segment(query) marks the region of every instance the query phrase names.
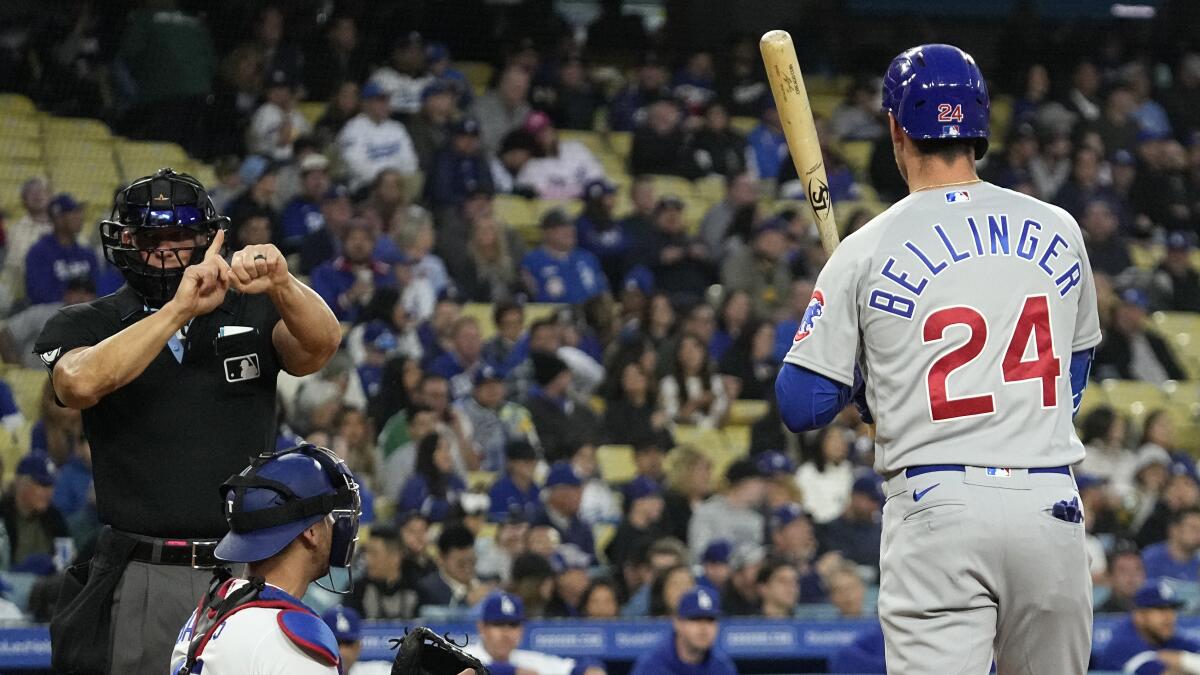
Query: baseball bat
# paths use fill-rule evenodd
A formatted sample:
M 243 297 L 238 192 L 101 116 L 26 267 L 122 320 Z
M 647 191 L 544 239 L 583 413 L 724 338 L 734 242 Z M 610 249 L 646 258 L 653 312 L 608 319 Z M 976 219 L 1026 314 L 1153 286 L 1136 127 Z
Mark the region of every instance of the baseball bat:
M 829 193 L 827 176 L 806 87 L 800 70 L 792 37 L 787 31 L 774 30 L 764 34 L 760 40 L 760 49 L 789 150 L 799 178 L 805 190 L 808 202 L 812 209 L 823 247 L 827 254 L 831 254 L 839 242 L 839 235 Z

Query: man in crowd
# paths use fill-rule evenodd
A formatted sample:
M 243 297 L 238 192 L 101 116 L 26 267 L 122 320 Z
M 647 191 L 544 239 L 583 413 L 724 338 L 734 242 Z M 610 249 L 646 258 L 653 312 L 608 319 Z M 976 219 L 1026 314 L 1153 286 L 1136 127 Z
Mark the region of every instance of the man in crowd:
M 1104 332 L 1103 341 L 1097 349 L 1093 366 L 1093 377 L 1097 379 L 1113 378 L 1139 380 L 1160 384 L 1168 380 L 1187 380 L 1186 372 L 1180 367 L 1167 342 L 1155 332 L 1146 328 L 1145 321 L 1150 302 L 1144 292 L 1136 288 L 1128 288 L 1121 292 L 1120 301 L 1113 313 L 1112 326 Z
M 1166 541 L 1146 547 L 1142 552 L 1146 578 L 1152 581 L 1163 578 L 1170 578 L 1178 581 L 1195 582 L 1200 581 L 1200 560 L 1197 556 L 1200 551 L 1200 509 L 1193 507 L 1179 510 L 1171 517 Z
M 325 156 L 317 153 L 309 153 L 299 163 L 300 179 L 300 193 L 291 199 L 284 208 L 281 218 L 281 249 L 287 254 L 299 252 L 306 237 L 322 228 L 326 224 L 322 214 L 322 200 L 331 187 L 328 171 L 329 163 Z
M 554 209 L 543 215 L 540 225 L 543 239 L 542 246 L 528 253 L 521 262 L 521 273 L 534 302 L 547 302 L 581 304 L 608 291 L 608 283 L 599 262 L 593 254 L 577 247 L 576 231 L 569 218 L 562 210 Z
M 638 546 L 655 541 L 665 535 L 660 525 L 664 504 L 661 485 L 653 479 L 646 476 L 638 476 L 623 489 L 625 508 L 625 515 L 604 553 L 610 565 L 620 568 Z
M 638 658 L 632 670 L 632 675 L 660 675 L 664 673 L 688 673 L 696 675 L 735 675 L 737 671 L 732 659 L 717 646 L 721 605 L 717 596 L 706 588 L 696 587 L 686 592 L 680 599 L 675 616 L 672 620 L 672 631 L 651 651 Z
M 1111 641 L 1094 659 L 1094 666 L 1101 669 L 1138 675 L 1171 674 L 1187 674 L 1200 672 L 1200 644 L 1179 635 L 1176 630 L 1177 612 L 1184 605 L 1167 583 L 1153 581 L 1138 590 L 1134 599 L 1134 606 L 1127 619 L 1113 629 Z
M 321 617 L 332 632 L 337 642 L 341 660 L 340 664 L 343 675 L 390 675 L 392 664 L 380 661 L 364 662 L 360 661 L 362 646 L 361 616 L 352 608 L 340 605 L 331 608 L 322 613 Z
M 48 560 L 55 552 L 55 538 L 70 536 L 65 520 L 58 510 L 51 504 L 57 472 L 52 461 L 47 456 L 30 454 L 21 459 L 16 468 L 16 478 L 9 490 L 0 501 L 0 516 L 7 532 L 10 551 L 3 553 L 13 566 L 18 568 L 31 564 L 31 557 L 42 557 Z
M 338 145 L 349 176 L 351 189 L 357 190 L 369 185 L 384 168 L 391 168 L 406 176 L 413 174 L 419 169 L 417 157 L 410 137 L 402 124 L 390 118 L 391 112 L 387 92 L 377 83 L 369 82 L 362 88 L 362 112 L 347 122 L 338 136 Z
M 83 207 L 68 194 L 62 193 L 50 202 L 48 210 L 52 224 L 52 232 L 41 237 L 29 250 L 25 259 L 25 284 L 26 296 L 31 304 L 52 303 L 62 303 L 67 284 L 74 278 L 87 278 L 96 283 L 99 276 L 99 265 L 94 251 L 90 248 L 79 244 L 78 239 L 83 223 Z
M 415 616 L 417 605 L 417 592 L 403 574 L 404 551 L 398 532 L 394 529 L 386 526 L 374 526 L 371 531 L 371 536 L 364 545 L 365 573 L 363 578 L 355 580 L 355 586 L 345 600 L 347 606 L 368 619 L 379 620 L 409 619 Z
M 748 459 L 741 459 L 732 463 L 726 471 L 727 490 L 722 494 L 713 496 L 695 508 L 689 528 L 688 543 L 694 555 L 698 556 L 713 539 L 725 539 L 731 542 L 735 550 L 742 546 L 760 546 L 763 542 L 765 522 L 759 510 L 765 491 L 765 483 L 753 461 Z
M 845 559 L 870 568 L 878 574 L 881 531 L 880 512 L 883 500 L 874 478 L 864 476 L 853 483 L 849 503 L 841 516 L 823 526 L 819 536 L 824 551 L 838 551 Z
M 5 223 L 5 255 L 4 264 L 0 269 L 0 313 L 4 314 L 24 300 L 25 261 L 28 250 L 40 239 L 53 231 L 49 210 L 50 196 L 47 181 L 39 176 L 25 180 L 20 189 L 20 200 L 26 214 L 14 221 Z
M 424 577 L 417 584 L 419 607 L 431 605 L 455 607 L 467 607 L 479 601 L 491 589 L 475 577 L 475 537 L 465 526 L 452 525 L 443 529 L 437 540 L 438 555 L 437 570 Z
M 372 73 L 368 85 L 377 85 L 389 98 L 391 112 L 405 116 L 413 114 L 419 110 L 421 95 L 424 89 L 434 79 L 428 74 L 424 53 L 425 43 L 421 34 L 415 31 L 411 31 L 397 38 L 391 50 L 389 63 Z
M 500 522 L 504 521 L 512 514 L 518 514 L 523 522 L 537 513 L 540 508 L 540 489 L 535 480 L 535 475 L 538 457 L 535 448 L 524 439 L 513 439 L 504 446 L 505 470 L 489 491 L 491 506 L 490 516 L 493 521 Z
M 591 528 L 580 518 L 579 514 L 582 498 L 582 480 L 568 461 L 560 461 L 553 464 L 547 477 L 543 493 L 544 506 L 531 523 L 535 527 L 539 525 L 550 525 L 558 531 L 564 544 L 573 544 L 589 555 L 595 556 L 594 540 Z
M 523 639 L 525 615 L 524 602 L 515 595 L 501 591 L 496 591 L 485 598 L 481 604 L 477 624 L 480 640 L 466 645 L 465 651 L 479 659 L 493 675 L 604 675 L 603 667 L 532 651 L 517 648 Z
M 528 97 L 530 86 L 530 73 L 520 66 L 512 65 L 504 70 L 495 89 L 483 95 L 474 102 L 470 114 L 480 121 L 482 146 L 489 152 L 496 152 L 500 147 L 501 141 L 509 132 L 521 127 L 532 110 L 528 102 Z
M 1146 583 L 1146 575 L 1143 563 L 1138 551 L 1131 549 L 1115 551 L 1109 558 L 1108 567 L 1110 594 L 1096 609 L 1096 613 L 1118 613 L 1133 610 L 1136 592 Z
M 376 259 L 373 254 L 375 242 L 371 226 L 366 220 L 357 219 L 350 221 L 342 239 L 340 256 L 317 266 L 311 274 L 311 286 L 332 310 L 340 321 L 353 321 L 370 300 L 376 288 L 393 286 L 395 282 L 390 266 Z

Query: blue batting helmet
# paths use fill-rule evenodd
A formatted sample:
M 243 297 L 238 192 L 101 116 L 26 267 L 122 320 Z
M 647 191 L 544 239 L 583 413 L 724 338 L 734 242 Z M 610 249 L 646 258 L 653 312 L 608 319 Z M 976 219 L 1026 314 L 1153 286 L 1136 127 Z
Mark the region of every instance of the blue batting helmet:
M 957 47 L 944 44 L 926 44 L 904 51 L 893 59 L 883 79 L 882 92 L 883 110 L 891 113 L 907 135 L 914 139 L 942 139 L 965 138 L 975 139 L 977 159 L 982 158 L 988 147 L 990 101 L 983 75 L 972 57 Z
M 333 536 L 329 564 L 335 567 L 348 567 L 353 557 L 361 511 L 361 502 L 358 484 L 342 459 L 330 450 L 313 445 L 306 444 L 280 451 L 261 454 L 243 471 L 227 480 L 221 487 L 230 532 L 221 540 L 215 552 L 216 558 L 230 562 L 254 562 L 266 559 L 278 553 L 309 527 L 330 515 L 334 517 Z

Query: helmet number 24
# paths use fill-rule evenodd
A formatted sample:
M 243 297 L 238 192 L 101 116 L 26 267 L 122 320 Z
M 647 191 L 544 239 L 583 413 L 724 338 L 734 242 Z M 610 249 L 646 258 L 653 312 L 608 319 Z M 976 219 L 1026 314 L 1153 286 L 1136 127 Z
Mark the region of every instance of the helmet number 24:
M 937 106 L 938 115 L 937 122 L 952 122 L 961 123 L 964 118 L 961 104 L 952 105 L 947 103 L 942 103 Z

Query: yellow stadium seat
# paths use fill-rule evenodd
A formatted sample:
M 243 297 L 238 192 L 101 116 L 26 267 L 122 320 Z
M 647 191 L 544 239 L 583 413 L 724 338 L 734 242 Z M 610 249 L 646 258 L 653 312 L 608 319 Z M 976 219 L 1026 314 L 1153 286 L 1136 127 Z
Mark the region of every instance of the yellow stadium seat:
M 763 400 L 754 400 L 745 399 L 733 401 L 728 419 L 728 423 L 734 425 L 752 425 L 762 417 L 767 414 L 769 407 L 768 403 Z
M 1135 267 L 1145 270 L 1150 270 L 1156 267 L 1164 254 L 1164 246 L 1156 244 L 1148 244 L 1134 243 L 1129 245 L 1129 252 L 1131 260 Z
M 31 430 L 35 420 L 27 419 L 26 423 L 13 434 L 0 427 L 0 461 L 3 465 L 2 481 L 6 486 L 14 476 L 16 467 L 19 462 L 30 450 L 31 436 Z
M 616 531 L 616 526 L 610 523 L 596 523 L 592 528 L 595 550 L 597 554 L 603 556 L 605 551 L 615 535 Z
M 1190 379 L 1200 379 L 1200 314 L 1184 312 L 1155 312 L 1151 318 L 1152 324 L 1171 345 L 1176 356 L 1187 373 Z
M 479 470 L 469 472 L 467 483 L 469 489 L 473 490 L 487 492 L 495 482 L 497 477 L 496 472 Z
M 536 224 L 537 217 L 530 200 L 518 196 L 501 194 L 494 198 L 493 204 L 494 214 L 510 226 L 517 227 Z
M 114 162 L 113 147 L 111 142 L 99 140 L 84 140 L 54 139 L 48 138 L 45 142 L 45 152 L 48 163 L 69 163 L 84 166 L 91 163 L 104 161 L 110 163 Z
M 4 212 L 10 219 L 18 219 L 23 212 L 23 206 L 20 199 L 21 182 L 0 179 L 0 211 Z
M 601 396 L 593 395 L 588 400 L 588 406 L 597 416 L 602 417 L 606 411 L 607 405 L 606 399 Z
M 38 419 L 40 415 L 40 404 L 42 388 L 48 380 L 47 371 L 40 369 L 32 369 L 20 367 L 6 369 L 2 378 L 11 387 L 15 402 L 27 419 Z
M 120 181 L 117 167 L 110 157 L 100 156 L 93 161 L 81 162 L 68 161 L 64 158 L 57 158 L 47 165 L 46 169 L 52 182 L 56 185 L 75 182 L 106 183 L 116 186 Z
M 36 115 L 37 111 L 36 107 L 30 99 L 20 94 L 10 93 L 0 94 L 0 116 L 6 117 L 27 116 L 31 116 Z
M 576 199 L 536 199 L 532 201 L 535 216 L 535 220 L 538 224 L 546 213 L 556 209 L 562 211 L 570 218 L 575 218 L 583 211 L 583 204 L 582 200 Z
M 991 137 L 990 146 L 1002 148 L 1006 140 L 1013 113 L 1013 103 L 1011 97 L 1004 95 L 991 98 L 990 115 Z
M 1105 405 L 1109 405 L 1107 395 L 1102 387 L 1096 386 L 1088 386 L 1084 391 L 1084 395 L 1075 418 L 1080 421 L 1090 412 L 1096 408 Z
M 615 154 L 624 159 L 628 159 L 631 150 L 632 142 L 632 132 L 611 131 L 605 136 L 608 144 Z
M 655 193 L 660 196 L 672 195 L 680 198 L 686 200 L 692 196 L 693 188 L 691 181 L 678 176 L 664 175 L 651 175 L 654 185 Z
M 873 143 L 869 141 L 847 141 L 840 144 L 839 149 L 847 164 L 860 179 L 865 178 L 868 172 L 870 160 L 873 150 Z
M 42 145 L 38 140 L 31 138 L 11 137 L 0 139 L 0 145 L 4 161 L 16 161 L 24 163 L 37 163 L 41 161 L 43 156 Z
M 104 123 L 94 119 L 85 118 L 46 116 L 43 120 L 43 134 L 46 139 L 67 140 L 109 140 L 112 135 L 110 128 Z
M 748 116 L 733 116 L 730 120 L 730 126 L 736 131 L 743 135 L 747 135 L 759 125 L 760 120 L 754 117 Z
M 1190 381 L 1186 382 L 1170 381 L 1165 384 L 1163 388 L 1172 404 L 1186 409 L 1195 416 L 1200 417 L 1200 382 Z
M 45 168 L 42 164 L 34 162 L 8 161 L 0 161 L 0 182 L 7 184 L 15 184 L 19 185 L 29 178 L 37 176 L 45 176 L 47 172 Z M 0 141 L 0 147 L 4 142 Z
M 323 101 L 318 101 L 314 102 L 302 102 L 298 104 L 298 110 L 308 123 L 310 127 L 315 127 L 317 123 L 323 115 L 327 107 L 327 103 Z
M 844 100 L 844 95 L 839 93 L 821 94 L 815 94 L 809 89 L 809 97 L 812 110 L 815 117 L 830 119 L 838 105 Z
M 853 84 L 853 78 L 849 76 L 816 76 L 811 78 L 805 77 L 806 89 L 810 95 L 816 94 L 843 97 Z
M 751 427 L 747 425 L 735 424 L 729 424 L 722 429 L 724 436 L 729 450 L 736 456 L 743 456 L 749 452 L 751 437 Z
M 477 95 L 484 93 L 487 89 L 491 79 L 493 71 L 493 67 L 489 64 L 485 62 L 465 61 L 459 61 L 454 64 L 456 68 L 462 72 L 474 91 Z
M 1138 381 L 1109 379 L 1101 382 L 1101 386 L 1107 397 L 1109 403 L 1114 409 L 1127 415 L 1134 426 L 1140 426 L 1146 415 L 1154 410 L 1168 406 L 1169 402 L 1165 393 L 1161 387 L 1152 383 Z
M 32 116 L 8 115 L 0 113 L 0 148 L 6 147 L 9 138 L 18 138 L 36 139 L 40 137 L 42 132 L 41 126 L 37 118 Z
M 161 168 L 187 165 L 189 159 L 181 147 L 173 143 L 133 141 L 123 141 L 116 144 L 116 154 L 123 176 L 127 180 L 154 173 Z
M 476 536 L 476 540 L 483 539 L 494 539 L 498 530 L 498 523 L 486 522 L 481 526 L 479 531 Z
M 622 484 L 633 480 L 636 474 L 636 468 L 633 447 L 628 445 L 602 445 L 597 448 L 596 455 L 597 464 L 600 474 L 607 483 L 614 484 Z
M 724 177 L 714 175 L 701 178 L 693 182 L 693 195 L 707 204 L 710 205 L 720 202 L 725 198 L 726 190 L 726 182 Z

